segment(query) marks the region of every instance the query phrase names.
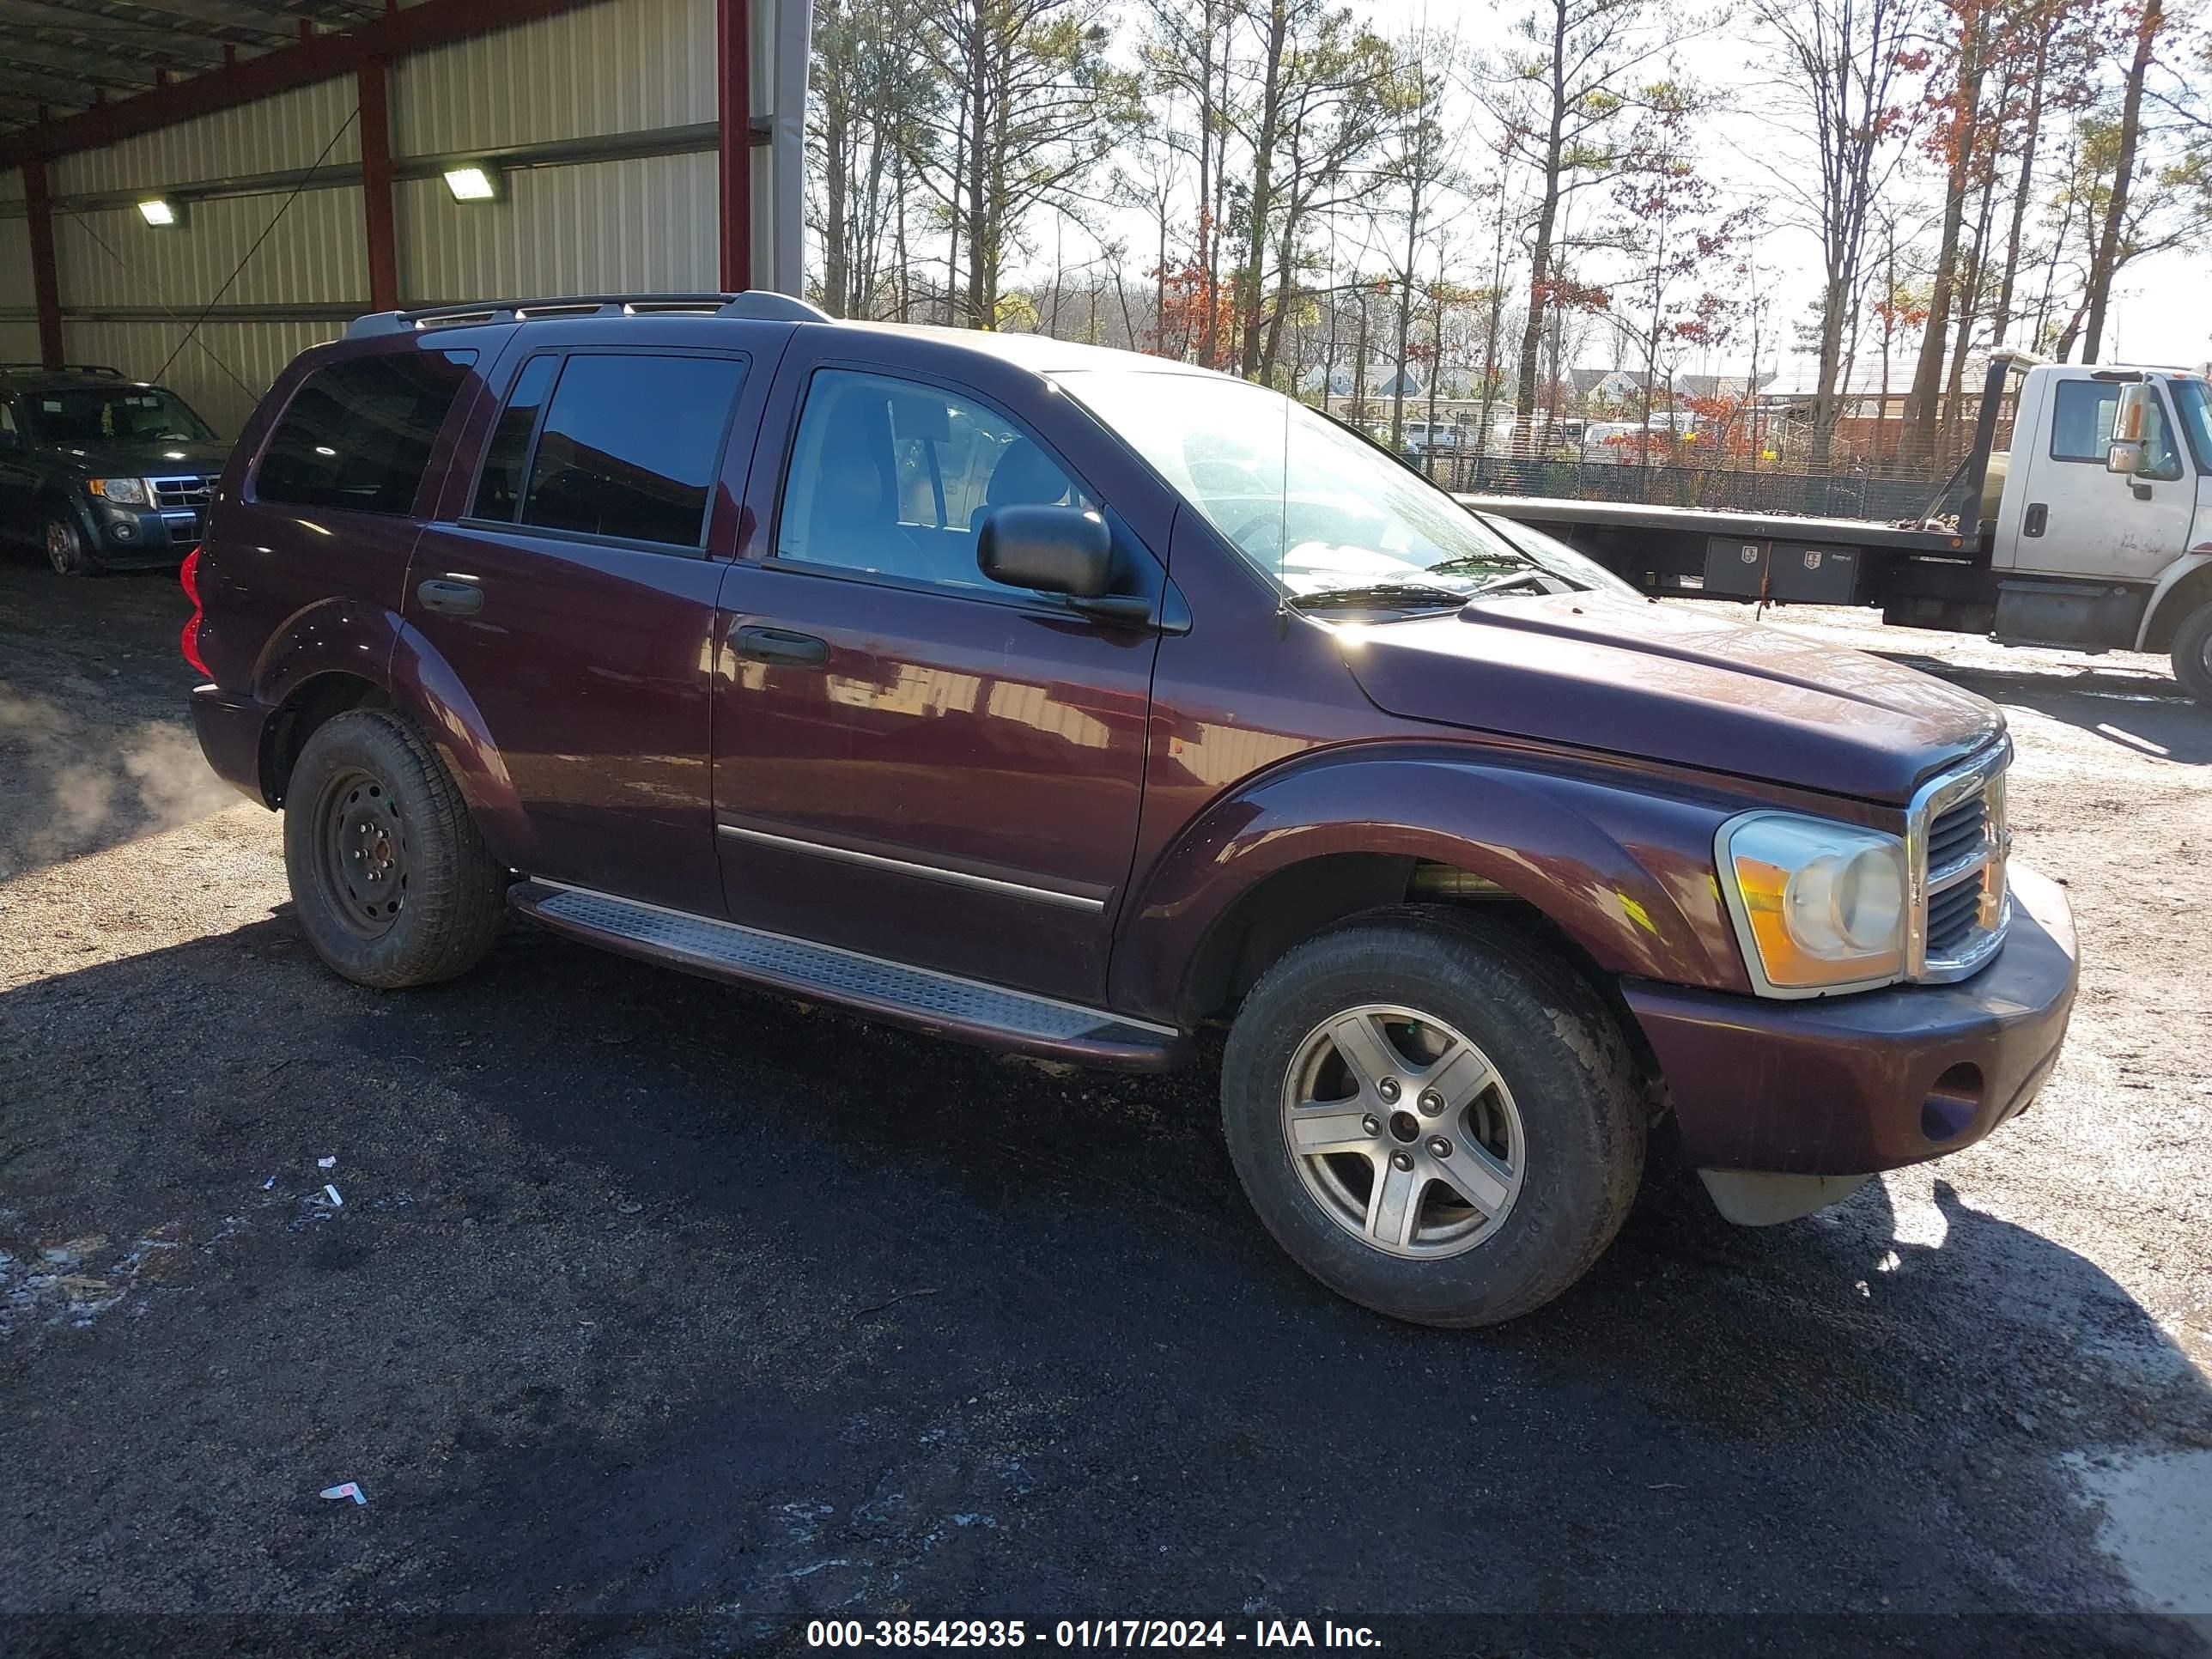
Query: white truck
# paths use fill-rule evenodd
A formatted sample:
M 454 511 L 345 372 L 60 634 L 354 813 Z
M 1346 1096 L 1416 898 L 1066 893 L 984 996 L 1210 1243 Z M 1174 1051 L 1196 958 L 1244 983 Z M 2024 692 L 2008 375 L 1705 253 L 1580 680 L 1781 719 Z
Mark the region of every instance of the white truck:
M 1550 532 L 1651 594 L 1881 607 L 1887 623 L 1987 635 L 2005 644 L 2169 653 L 2178 680 L 2199 702 L 2212 707 L 2212 386 L 2203 372 L 2051 364 L 2021 353 L 1999 353 L 1991 362 L 1972 448 L 1919 520 L 1896 526 L 1857 520 L 1526 497 L 1464 496 L 1468 505 Z M 2008 448 L 1995 448 L 2001 410 L 2017 391 Z

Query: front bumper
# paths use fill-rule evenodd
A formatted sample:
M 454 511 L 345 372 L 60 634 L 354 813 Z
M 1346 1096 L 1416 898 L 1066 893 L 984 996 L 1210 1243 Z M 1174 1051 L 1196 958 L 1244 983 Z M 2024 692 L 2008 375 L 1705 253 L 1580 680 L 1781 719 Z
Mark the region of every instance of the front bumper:
M 1780 1002 L 1632 980 L 1621 988 L 1652 1047 L 1668 1088 L 1690 1162 L 1699 1168 L 1829 1176 L 1863 1175 L 1925 1161 L 1971 1145 L 2028 1107 L 2057 1060 L 2075 994 L 2079 965 L 2070 912 L 2062 889 L 2017 860 L 2008 868 L 2014 915 L 2006 944 L 1986 968 L 1959 984 L 1907 986 L 1816 1000 Z
M 125 507 L 100 501 L 91 505 L 87 514 L 94 533 L 90 550 L 101 566 L 112 569 L 173 567 L 179 563 L 200 540 L 201 514 L 196 510 L 167 510 L 154 507 Z

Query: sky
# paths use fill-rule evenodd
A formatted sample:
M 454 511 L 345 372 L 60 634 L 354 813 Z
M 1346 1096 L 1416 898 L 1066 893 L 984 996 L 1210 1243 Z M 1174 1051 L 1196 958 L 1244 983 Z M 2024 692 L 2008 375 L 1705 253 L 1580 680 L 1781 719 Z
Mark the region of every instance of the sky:
M 1705 175 L 1735 201 L 1775 198 L 1771 167 L 1802 153 L 1802 141 L 1752 112 L 1772 105 L 1769 71 L 1738 24 L 1747 9 L 1737 7 L 1727 25 L 1680 48 L 1681 70 L 1716 94 L 1722 112 L 1700 122 L 1700 150 Z M 2103 356 L 2108 361 L 2199 367 L 2212 356 L 2212 257 L 2180 252 L 2148 257 L 2125 268 L 2116 285 Z M 1379 32 L 1395 37 L 1414 29 L 1457 30 L 1463 40 L 1481 50 L 1497 41 L 1518 8 L 1513 0 L 1495 7 L 1487 0 L 1347 0 Z M 1784 224 L 1768 231 L 1758 247 L 1759 266 L 1771 271 L 1772 326 L 1786 355 L 1792 325 L 1807 313 L 1820 288 L 1820 246 L 1810 231 Z M 1608 331 L 1591 330 L 1577 366 L 1609 365 L 1613 354 Z M 1141 249 L 1152 235 L 1135 215 L 1108 222 L 1109 233 Z M 1898 188 L 1928 199 L 1940 185 L 1923 170 Z M 1810 363 L 1786 356 L 1778 366 L 1785 382 L 1810 379 Z M 1688 362 L 1690 371 L 1742 371 L 1742 362 Z M 1081 232 L 1067 231 L 1062 257 L 1075 264 Z M 1040 252 L 1049 268 L 1052 231 L 1045 229 Z M 1455 96 L 1472 125 L 1471 100 L 1462 92 Z M 1480 144 L 1470 137 L 1468 160 L 1480 163 Z M 1124 13 L 1125 27 L 1133 27 L 1133 0 Z M 1762 368 L 1774 360 L 1763 349 Z

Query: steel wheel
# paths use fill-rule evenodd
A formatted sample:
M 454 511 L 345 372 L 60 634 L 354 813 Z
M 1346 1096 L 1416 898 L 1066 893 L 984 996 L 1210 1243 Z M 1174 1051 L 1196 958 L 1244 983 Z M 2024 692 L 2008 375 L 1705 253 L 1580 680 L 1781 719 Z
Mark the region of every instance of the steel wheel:
M 348 769 L 336 772 L 324 785 L 315 807 L 326 891 L 333 909 L 346 929 L 363 939 L 376 939 L 389 932 L 400 915 L 406 899 L 409 851 L 405 822 L 398 801 L 382 781 L 363 769 Z
M 1521 1189 L 1527 1160 L 1521 1115 L 1495 1062 L 1462 1033 L 1433 1015 L 1401 1006 L 1372 1003 L 1346 1010 L 1315 1027 L 1298 1045 L 1285 1075 L 1281 1107 L 1283 1132 L 1305 1189 L 1337 1224 L 1371 1248 L 1396 1256 L 1432 1260 L 1457 1255 L 1482 1244 L 1503 1224 Z

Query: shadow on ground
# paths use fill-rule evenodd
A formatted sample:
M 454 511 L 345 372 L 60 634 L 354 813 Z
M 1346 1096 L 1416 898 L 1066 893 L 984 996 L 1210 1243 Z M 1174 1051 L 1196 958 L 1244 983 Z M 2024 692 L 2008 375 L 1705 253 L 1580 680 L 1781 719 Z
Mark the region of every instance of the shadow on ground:
M 1904 1238 L 1880 1182 L 1826 1218 L 1753 1234 L 1726 1228 L 1664 1161 L 1623 1238 L 1581 1287 L 1547 1311 L 1490 1334 L 1438 1334 L 1388 1324 L 1321 1292 L 1280 1258 L 1236 1194 L 1205 1079 L 1066 1077 L 641 966 L 520 929 L 464 981 L 392 997 L 333 981 L 283 917 L 40 982 L 0 998 L 7 1391 L 0 1464 L 39 1472 L 0 1512 L 0 1612 L 687 1613 L 734 1643 L 787 1639 L 808 1616 L 1437 1616 L 1650 1613 L 1918 1615 L 1911 1651 L 1971 1652 L 2024 1611 L 2110 1615 L 2060 1644 L 2066 1652 L 2188 1650 L 2185 1629 L 2137 1624 L 2061 1458 L 2160 1439 L 2212 1444 L 2207 1390 L 2122 1288 L 2087 1260 L 1938 1191 L 1940 1243 Z M 365 1508 L 315 1496 L 346 1479 L 368 1492 Z

